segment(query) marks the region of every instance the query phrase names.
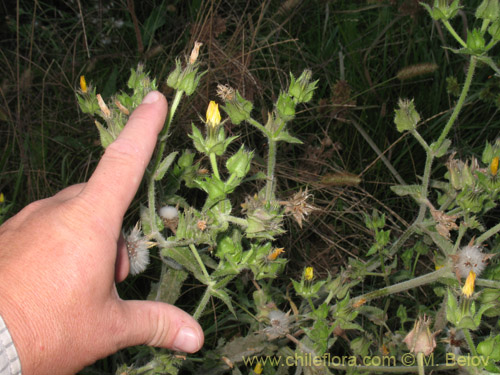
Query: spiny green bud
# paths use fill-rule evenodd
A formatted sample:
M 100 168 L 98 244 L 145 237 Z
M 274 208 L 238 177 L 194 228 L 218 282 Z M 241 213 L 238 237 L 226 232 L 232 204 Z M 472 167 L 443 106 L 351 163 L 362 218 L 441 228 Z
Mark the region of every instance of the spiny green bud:
M 435 0 L 432 8 L 428 5 L 424 3 L 421 3 L 429 13 L 434 20 L 442 20 L 446 21 L 454 17 L 458 12 L 461 7 L 459 4 L 459 0 L 454 0 L 451 5 L 448 4 L 448 0 Z
M 401 99 L 399 101 L 399 109 L 395 110 L 395 116 L 394 121 L 396 125 L 399 132 L 403 132 L 407 130 L 411 130 L 415 129 L 417 124 L 420 120 L 420 116 L 416 110 L 414 105 L 413 100 Z
M 311 82 L 312 75 L 312 71 L 308 69 L 305 69 L 299 78 L 296 80 L 292 73 L 290 73 L 291 81 L 288 92 L 290 96 L 294 97 L 297 103 L 305 103 L 311 100 L 318 81 Z
M 243 145 L 237 153 L 230 157 L 226 163 L 226 166 L 228 170 L 232 175 L 236 175 L 236 177 L 241 178 L 245 177 L 248 172 L 250 168 L 251 162 L 253 156 L 253 152 L 249 152 L 244 150 Z
M 246 120 L 250 119 L 250 114 L 253 108 L 253 104 L 249 101 L 243 98 L 237 90 L 231 97 L 226 99 L 225 106 L 222 106 L 224 110 L 230 118 L 233 124 L 237 125 Z
M 481 30 L 475 29 L 471 31 L 473 32 L 468 31 L 467 40 L 467 48 L 472 52 L 475 54 L 479 55 L 485 52 L 485 41 L 484 37 L 480 31 Z
M 491 143 L 486 142 L 486 144 L 482 154 L 481 160 L 483 164 L 490 165 L 495 157 L 496 157 L 500 156 L 500 139 L 497 139 L 494 144 L 489 144 Z
M 177 90 L 184 91 L 187 96 L 190 96 L 195 90 L 198 85 L 201 78 L 205 73 L 205 72 L 198 74 L 198 63 L 189 64 L 182 70 L 180 59 L 176 59 L 175 63 L 177 67 L 169 75 L 167 79 L 167 85 Z
M 500 39 L 500 19 L 498 19 L 494 21 L 488 29 L 488 32 L 491 36 L 494 41 L 499 41 Z
M 479 6 L 476 11 L 475 16 L 477 18 L 486 19 L 492 21 L 494 21 L 498 19 L 499 15 L 499 4 L 498 0 L 483 0 L 483 1 Z
M 281 92 L 276 105 L 277 114 L 280 119 L 286 122 L 292 120 L 295 115 L 295 104 L 291 96 L 284 92 Z

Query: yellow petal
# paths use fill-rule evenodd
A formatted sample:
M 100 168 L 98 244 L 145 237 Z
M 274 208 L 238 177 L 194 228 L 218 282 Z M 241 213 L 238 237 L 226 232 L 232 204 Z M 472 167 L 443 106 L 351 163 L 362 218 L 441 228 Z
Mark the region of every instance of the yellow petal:
M 85 93 L 87 92 L 87 85 L 84 75 L 81 75 L 80 78 L 80 87 L 82 92 Z
M 263 369 L 261 364 L 262 363 L 258 362 L 254 369 L 254 373 L 259 375 L 262 374 Z
M 304 276 L 306 281 L 311 281 L 313 279 L 314 275 L 314 271 L 313 267 L 306 267 Z
M 474 291 L 475 280 L 476 278 L 476 274 L 471 270 L 467 278 L 464 286 L 462 289 L 462 293 L 468 298 L 470 298 L 472 295 Z
M 270 261 L 273 261 L 277 259 L 278 256 L 282 253 L 284 253 L 284 248 L 276 248 L 268 255 L 267 259 Z
M 214 101 L 210 101 L 206 114 L 206 119 L 207 125 L 214 128 L 218 126 L 220 124 L 221 120 L 221 116 L 219 111 L 218 104 Z
M 495 177 L 498 171 L 499 161 L 499 157 L 494 157 L 491 163 L 490 168 L 491 174 Z

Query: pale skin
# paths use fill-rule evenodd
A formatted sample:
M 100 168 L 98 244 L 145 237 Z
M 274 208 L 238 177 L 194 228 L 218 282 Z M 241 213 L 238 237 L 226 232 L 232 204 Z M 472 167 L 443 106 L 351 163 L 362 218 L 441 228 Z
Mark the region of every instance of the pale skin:
M 188 352 L 197 352 L 203 344 L 204 336 L 201 327 L 190 315 L 174 306 L 159 302 L 122 300 L 117 293 L 115 283 L 125 280 L 129 271 L 129 263 L 121 235 L 123 217 L 136 192 L 157 141 L 157 137 L 164 123 L 168 107 L 166 99 L 159 92 L 151 92 L 132 114 L 126 126 L 116 141 L 107 148 L 95 171 L 87 183 L 71 186 L 51 197 L 30 204 L 0 227 L 0 312 L 10 332 L 20 358 L 23 374 L 73 374 L 85 366 L 122 348 L 142 344 Z

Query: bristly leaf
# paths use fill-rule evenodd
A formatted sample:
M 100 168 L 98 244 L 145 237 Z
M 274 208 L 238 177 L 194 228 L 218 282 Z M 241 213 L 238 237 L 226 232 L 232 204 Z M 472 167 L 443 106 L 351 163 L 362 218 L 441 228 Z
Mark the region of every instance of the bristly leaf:
M 174 160 L 178 153 L 179 152 L 172 152 L 161 162 L 158 168 L 155 173 L 154 178 L 157 181 L 161 180 L 164 176 L 166 172 L 167 171 Z
M 225 290 L 221 289 L 211 290 L 211 295 L 220 299 L 224 302 L 234 316 L 236 316 L 235 310 L 234 309 L 232 305 L 231 298 Z

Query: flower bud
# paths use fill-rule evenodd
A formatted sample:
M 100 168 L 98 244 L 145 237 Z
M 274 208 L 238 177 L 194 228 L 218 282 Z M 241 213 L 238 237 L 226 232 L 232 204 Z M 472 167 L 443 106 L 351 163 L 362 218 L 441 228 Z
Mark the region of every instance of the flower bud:
M 281 92 L 277 102 L 276 107 L 277 113 L 279 118 L 285 122 L 289 121 L 293 119 L 295 115 L 295 104 L 291 96 L 286 93 Z
M 400 99 L 398 105 L 399 103 L 399 109 L 395 110 L 395 116 L 394 121 L 399 132 L 403 132 L 407 130 L 411 130 L 415 129 L 417 124 L 420 120 L 420 116 L 416 110 L 413 101 Z
M 485 52 L 485 41 L 484 37 L 481 32 L 477 29 L 473 29 L 472 32 L 468 31 L 467 40 L 467 47 L 469 50 L 475 54 L 479 55 Z
M 424 317 L 419 317 L 415 323 L 414 327 L 408 334 L 403 341 L 407 346 L 410 352 L 417 354 L 422 353 L 426 356 L 431 354 L 436 346 L 436 342 L 435 337 L 440 331 L 431 333 L 429 326 L 430 326 L 430 318 L 427 318 L 424 314 Z
M 240 124 L 241 122 L 250 119 L 250 114 L 253 108 L 253 104 L 249 101 L 243 98 L 237 90 L 236 93 L 226 100 L 225 103 L 226 104 L 223 108 L 227 114 L 230 118 L 232 123 L 236 125 Z
M 470 298 L 474 292 L 474 288 L 475 284 L 476 274 L 471 270 L 462 289 L 462 293 L 465 297 Z
M 82 74 L 80 77 L 80 86 L 81 90 L 83 93 L 87 93 L 87 84 L 85 78 L 84 74 L 83 76 Z
M 243 145 L 237 153 L 230 157 L 226 163 L 226 167 L 230 173 L 230 174 L 234 175 L 239 178 L 245 177 L 249 170 L 251 165 L 251 161 L 253 156 L 253 152 L 248 152 L 244 150 Z
M 305 103 L 311 100 L 318 81 L 311 82 L 312 74 L 311 70 L 307 69 L 303 71 L 300 77 L 296 80 L 292 73 L 290 73 L 291 78 L 291 82 L 289 87 L 288 94 L 292 97 L 294 97 L 297 103 Z
M 497 156 L 493 158 L 491 163 L 490 166 L 490 171 L 493 176 L 496 176 L 498 171 L 499 161 L 499 157 Z
M 488 33 L 489 33 L 494 41 L 499 41 L 500 39 L 500 19 L 497 19 L 492 23 L 488 29 Z
M 307 281 L 311 281 L 314 277 L 314 271 L 313 267 L 306 267 L 305 271 L 304 272 L 304 279 Z
M 454 0 L 452 4 L 448 5 L 448 0 L 435 0 L 432 8 L 428 5 L 424 3 L 421 3 L 426 9 L 434 20 L 441 20 L 446 21 L 454 17 L 458 12 L 461 7 L 459 4 L 459 0 Z
M 209 128 L 213 128 L 216 129 L 219 125 L 221 121 L 221 116 L 218 108 L 218 104 L 214 101 L 210 101 L 206 114 L 206 123 Z
M 475 16 L 477 18 L 486 19 L 492 21 L 494 21 L 498 19 L 499 15 L 499 4 L 498 0 L 483 0 L 483 1 L 479 6 L 476 11 Z

